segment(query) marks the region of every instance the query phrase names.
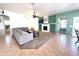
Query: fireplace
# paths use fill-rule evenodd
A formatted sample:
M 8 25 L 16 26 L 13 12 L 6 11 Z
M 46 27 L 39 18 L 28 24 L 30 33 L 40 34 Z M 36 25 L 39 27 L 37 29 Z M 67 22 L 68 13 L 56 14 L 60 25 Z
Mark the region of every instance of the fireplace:
M 47 30 L 47 26 L 43 26 L 43 30 Z
M 49 31 L 50 27 L 49 29 L 49 24 L 42 24 L 42 31 L 45 32 L 49 32 L 50 30 Z

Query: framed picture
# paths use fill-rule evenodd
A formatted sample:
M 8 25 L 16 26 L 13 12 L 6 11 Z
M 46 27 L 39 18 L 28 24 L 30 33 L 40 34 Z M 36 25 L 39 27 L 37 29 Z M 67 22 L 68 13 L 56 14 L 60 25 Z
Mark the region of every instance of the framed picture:
M 48 23 L 48 16 L 44 16 L 44 23 Z

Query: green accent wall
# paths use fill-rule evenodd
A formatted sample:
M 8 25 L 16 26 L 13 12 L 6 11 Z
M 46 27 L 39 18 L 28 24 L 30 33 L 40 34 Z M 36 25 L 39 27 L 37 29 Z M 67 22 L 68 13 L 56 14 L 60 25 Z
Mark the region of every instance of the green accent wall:
M 52 16 L 48 16 L 48 24 L 50 24 L 50 32 L 55 32 L 56 28 L 56 15 L 50 15 Z
M 56 25 L 57 23 L 56 28 L 56 32 L 59 32 L 58 25 L 58 18 L 65 17 L 67 18 L 67 29 L 66 34 L 72 34 L 72 27 L 70 26 L 73 26 L 73 18 L 78 16 L 79 18 L 79 10 L 75 10 L 75 11 L 66 12 L 62 13 L 56 15 Z
M 54 34 L 55 30 L 56 25 L 54 24 L 50 24 L 50 32 L 53 32 Z
M 52 15 L 54 16 L 48 16 L 48 20 L 49 18 L 48 23 L 56 23 L 56 15 Z

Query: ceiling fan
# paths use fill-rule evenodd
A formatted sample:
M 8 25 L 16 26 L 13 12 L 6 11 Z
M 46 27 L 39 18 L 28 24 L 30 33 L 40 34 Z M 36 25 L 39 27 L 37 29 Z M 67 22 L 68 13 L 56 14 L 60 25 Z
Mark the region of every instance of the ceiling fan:
M 34 8 L 35 3 L 32 3 L 33 11 L 33 16 L 32 14 L 33 18 L 40 18 L 40 17 L 36 15 L 35 8 L 34 10 L 35 6 Z
M 35 13 L 35 10 L 32 16 L 34 17 L 32 18 L 36 18 L 37 17 Z

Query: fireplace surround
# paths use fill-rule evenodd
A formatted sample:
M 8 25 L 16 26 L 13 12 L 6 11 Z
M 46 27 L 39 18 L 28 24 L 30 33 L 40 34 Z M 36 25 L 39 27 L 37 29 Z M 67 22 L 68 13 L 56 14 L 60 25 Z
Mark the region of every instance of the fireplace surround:
M 50 31 L 50 27 L 49 24 L 42 24 L 42 31 L 45 32 L 49 32 Z

